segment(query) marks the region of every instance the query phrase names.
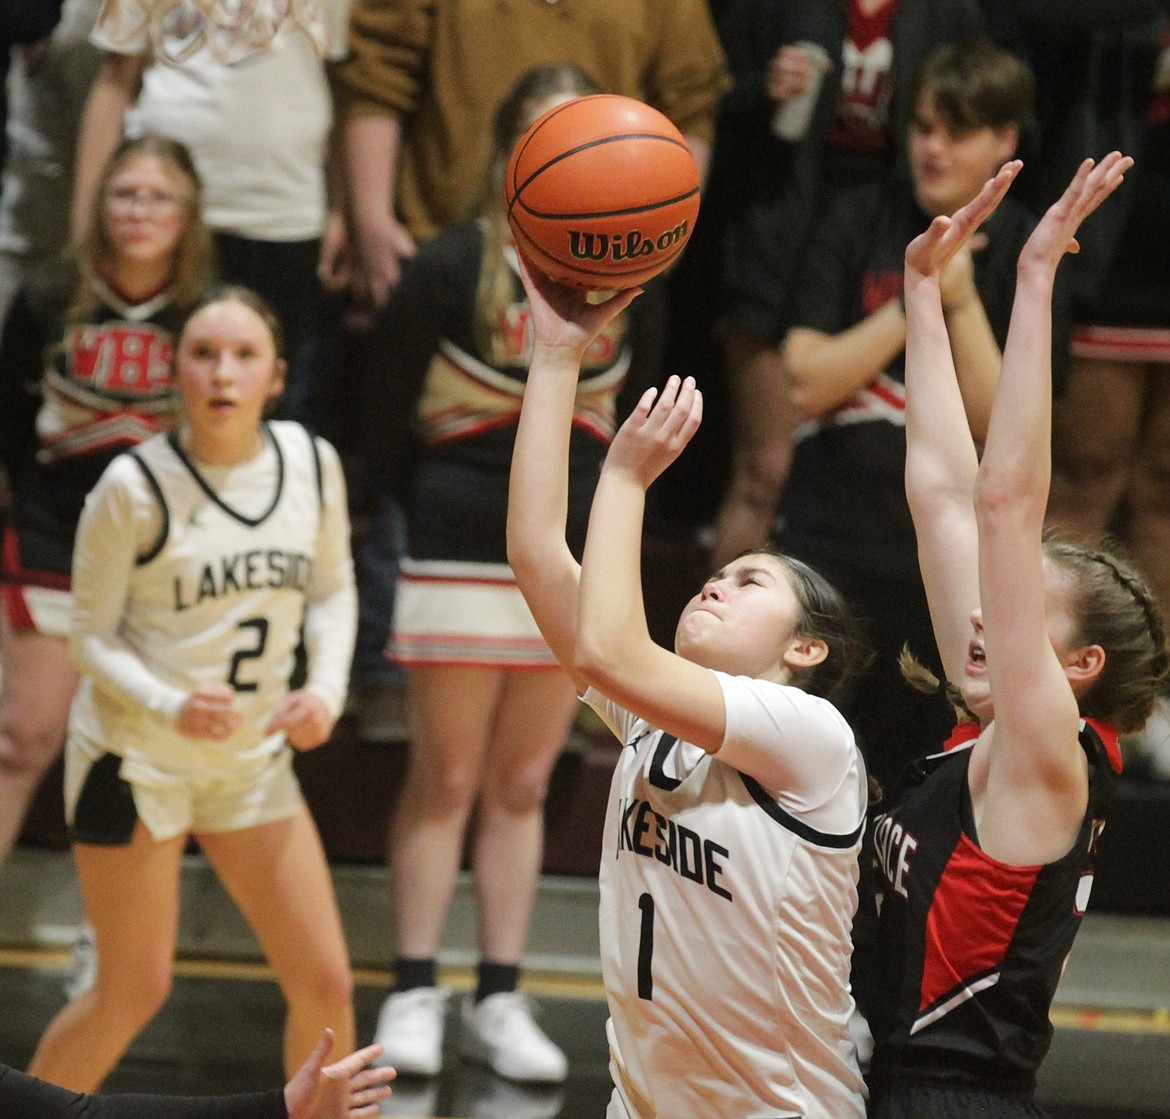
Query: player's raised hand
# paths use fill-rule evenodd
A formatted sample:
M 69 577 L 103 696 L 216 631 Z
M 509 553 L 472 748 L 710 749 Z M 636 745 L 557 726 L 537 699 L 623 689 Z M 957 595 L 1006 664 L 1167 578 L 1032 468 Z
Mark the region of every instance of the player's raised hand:
M 691 376 L 683 380 L 672 374 L 659 394 L 655 388 L 647 389 L 620 428 L 607 454 L 605 468 L 629 471 L 645 489 L 679 456 L 701 424 L 702 415 L 702 395 Z
M 585 291 L 557 283 L 531 265 L 518 250 L 520 271 L 531 309 L 535 344 L 544 347 L 546 351 L 561 351 L 575 363 L 591 342 L 641 291 L 637 288 L 619 292 L 600 302 L 592 300 Z
M 968 245 L 981 226 L 999 205 L 1022 166 L 1022 160 L 1013 160 L 1004 164 L 996 174 L 988 180 L 975 198 L 952 215 L 936 217 L 926 231 L 910 242 L 905 252 L 905 264 L 908 278 L 912 279 L 915 274 L 922 276 L 939 276 L 956 253 Z
M 1133 159 L 1114 150 L 1098 162 L 1088 158 L 1082 162 L 1061 197 L 1049 207 L 1031 234 L 1020 255 L 1019 268 L 1023 274 L 1033 269 L 1053 271 L 1066 253 L 1075 253 L 1080 250 L 1076 237 L 1080 224 L 1102 204 L 1122 182 L 1125 174 L 1133 165 Z

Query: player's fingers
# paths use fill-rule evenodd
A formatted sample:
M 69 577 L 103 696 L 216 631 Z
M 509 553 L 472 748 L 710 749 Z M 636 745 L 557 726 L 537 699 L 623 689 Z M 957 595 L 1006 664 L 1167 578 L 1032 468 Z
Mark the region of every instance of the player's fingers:
M 1022 160 L 1013 160 L 1003 165 L 995 175 L 984 183 L 977 196 L 955 213 L 952 227 L 957 235 L 967 236 L 982 224 L 985 219 L 996 209 L 1006 194 L 1022 166 Z
M 333 1045 L 334 1035 L 332 1029 L 326 1028 L 321 1037 L 305 1062 L 305 1067 L 315 1079 L 318 1072 L 323 1070 L 324 1063 Z
M 654 385 L 644 390 L 637 404 L 631 414 L 631 418 L 636 418 L 643 421 L 651 412 L 658 395 L 658 389 Z
M 697 392 L 696 382 L 693 376 L 687 376 L 679 386 L 674 405 L 667 420 L 671 435 L 676 435 L 683 430 L 693 406 L 694 399 Z
M 663 407 L 671 407 L 678 396 L 684 380 L 676 374 L 671 374 L 667 379 L 663 387 L 660 399 Z
M 351 1092 L 350 1103 L 351 1108 L 367 1106 L 389 1097 L 392 1093 L 391 1087 L 387 1084 L 379 1084 Z
M 274 723 L 286 719 L 293 704 L 293 697 L 289 696 L 285 696 L 276 704 L 269 722 Z

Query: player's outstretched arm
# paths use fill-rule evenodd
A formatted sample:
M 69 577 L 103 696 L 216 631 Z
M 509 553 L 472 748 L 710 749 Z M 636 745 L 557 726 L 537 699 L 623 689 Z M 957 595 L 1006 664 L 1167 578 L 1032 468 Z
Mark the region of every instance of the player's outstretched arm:
M 1133 161 L 1114 151 L 1099 162 L 1085 159 L 1062 196 L 1045 213 L 1022 249 L 1017 268 L 1017 283 L 1003 365 L 978 476 L 975 505 L 979 523 L 980 593 L 990 686 L 995 699 L 996 730 L 992 752 L 1006 788 L 1022 791 L 1032 782 L 1067 787 L 1084 771 L 1075 728 L 1080 713 L 1064 668 L 1056 657 L 1049 633 L 1042 539 L 1051 476 L 1051 310 L 1056 271 L 1066 253 L 1077 249 L 1076 234 L 1081 224 L 1117 187 Z M 1083 804 L 1070 814 L 1078 820 Z M 991 803 L 993 788 L 989 778 L 988 797 Z
M 534 345 L 511 465 L 507 527 L 508 560 L 543 636 L 564 669 L 581 685 L 573 670 L 580 568 L 569 550 L 565 535 L 567 525 L 569 442 L 581 361 L 590 342 L 636 296 L 634 291 L 621 292 L 602 304 L 590 304 L 584 293 L 558 285 L 533 270 L 521 258 L 521 270 L 532 310 Z
M 942 299 L 943 276 L 950 262 L 966 247 L 1003 198 L 1022 165 L 1012 160 L 987 182 L 974 200 L 951 216 L 937 216 L 927 230 L 911 242 L 905 253 L 904 292 L 907 330 L 905 360 L 907 454 L 905 468 L 906 491 L 917 534 L 920 567 L 928 599 L 935 636 L 946 675 L 956 681 L 965 664 L 970 636 L 970 616 L 979 603 L 976 525 L 973 504 L 978 459 L 958 381 Z
M 670 376 L 660 392 L 648 388 L 621 427 L 607 455 L 594 498 L 584 552 L 578 608 L 577 663 L 583 678 L 612 700 L 664 730 L 708 750 L 717 750 L 724 740 L 725 716 L 721 688 L 711 671 L 655 643 L 647 626 L 641 575 L 642 533 L 647 488 L 679 456 L 701 424 L 703 398 L 693 379 Z

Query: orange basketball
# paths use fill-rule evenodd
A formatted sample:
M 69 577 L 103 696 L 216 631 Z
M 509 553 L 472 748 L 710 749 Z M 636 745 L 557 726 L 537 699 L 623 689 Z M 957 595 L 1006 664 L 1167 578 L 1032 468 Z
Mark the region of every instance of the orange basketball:
M 577 98 L 554 107 L 535 121 L 514 147 L 505 176 L 505 203 L 516 246 L 533 265 L 559 283 L 591 290 L 620 290 L 645 283 L 678 257 L 692 233 L 700 204 L 699 171 L 680 132 L 663 114 L 636 99 L 604 94 Z

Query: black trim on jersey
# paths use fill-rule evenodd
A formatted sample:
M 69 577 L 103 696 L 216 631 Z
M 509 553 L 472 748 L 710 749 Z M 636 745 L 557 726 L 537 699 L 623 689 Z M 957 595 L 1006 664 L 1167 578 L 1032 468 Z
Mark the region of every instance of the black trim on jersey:
M 128 451 L 129 456 L 136 462 L 158 502 L 161 515 L 161 526 L 159 535 L 153 546 L 145 553 L 136 557 L 135 564 L 140 567 L 149 563 L 161 552 L 165 545 L 169 534 L 170 516 L 165 497 L 159 482 L 139 454 L 133 451 Z
M 847 834 L 826 833 L 813 828 L 791 815 L 781 807 L 755 779 L 744 773 L 737 771 L 750 795 L 763 810 L 777 822 L 800 838 L 815 845 L 835 849 L 845 849 L 856 843 L 862 835 L 866 823 L 864 812 L 860 822 L 852 832 Z
M 316 438 L 310 430 L 304 429 L 309 440 L 310 448 L 313 458 L 319 505 L 319 510 L 324 511 L 324 488 L 323 469 Z
M 625 749 L 636 749 L 639 742 L 651 732 L 646 730 L 638 734 L 623 747 Z
M 671 750 L 677 742 L 677 737 L 663 732 L 654 752 L 648 777 L 649 782 L 656 787 L 669 791 L 676 789 L 681 783 L 680 779 L 673 778 L 666 774 L 664 768 L 665 761 Z
M 267 423 L 263 423 L 261 427 L 262 433 L 274 448 L 277 461 L 277 476 L 273 500 L 267 509 L 257 517 L 251 518 L 230 507 L 220 497 L 199 472 L 193 462 L 185 453 L 179 443 L 177 432 L 173 431 L 167 435 L 167 442 L 207 497 L 234 519 L 252 528 L 258 527 L 274 512 L 281 499 L 285 472 L 283 455 L 278 441 L 272 433 Z

